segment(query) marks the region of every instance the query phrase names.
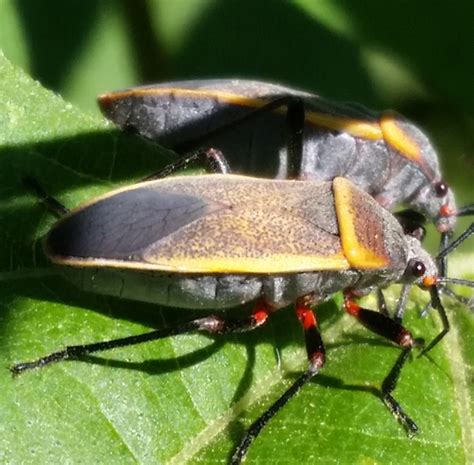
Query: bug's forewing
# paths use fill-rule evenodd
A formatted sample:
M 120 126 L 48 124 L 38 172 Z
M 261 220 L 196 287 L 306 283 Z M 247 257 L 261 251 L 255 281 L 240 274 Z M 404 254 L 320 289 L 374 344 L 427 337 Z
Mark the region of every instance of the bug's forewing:
M 52 258 L 61 256 L 89 259 L 99 258 L 117 260 L 140 260 L 143 250 L 153 243 L 200 217 L 217 206 L 212 206 L 197 197 L 176 193 L 163 194 L 149 187 L 137 187 L 118 192 L 72 212 L 53 227 L 46 240 L 46 251 Z
M 228 272 L 245 273 L 284 273 L 348 268 L 348 263 L 343 254 L 338 232 L 330 183 L 316 183 L 286 182 L 234 176 L 198 176 L 170 178 L 141 184 L 109 195 L 73 212 L 54 227 L 46 240 L 46 249 L 52 261 L 74 265 L 108 265 L 190 273 Z M 318 198 L 323 207 L 313 207 Z

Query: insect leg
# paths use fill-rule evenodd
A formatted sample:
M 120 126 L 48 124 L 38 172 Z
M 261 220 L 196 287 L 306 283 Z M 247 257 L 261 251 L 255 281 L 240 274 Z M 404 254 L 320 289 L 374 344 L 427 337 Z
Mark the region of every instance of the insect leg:
M 427 287 L 431 297 L 430 306 L 437 310 L 442 322 L 442 330 L 423 350 L 420 354 L 420 357 L 428 352 L 443 339 L 445 335 L 449 332 L 450 328 L 449 320 L 440 299 L 440 294 L 443 290 L 442 284 L 457 284 L 465 286 L 474 287 L 474 282 L 465 279 L 451 278 L 441 276 L 435 279 L 434 283 Z M 470 228 L 474 230 L 474 224 L 472 224 Z M 469 301 L 466 305 L 470 306 Z M 450 292 L 448 288 L 444 288 Z M 453 296 L 457 297 L 453 292 Z
M 410 284 L 407 284 L 403 285 L 402 290 L 398 299 L 396 308 L 394 316 L 394 320 L 398 323 L 401 323 L 405 312 L 409 294 L 412 287 L 412 285 Z
M 474 223 L 471 223 L 469 227 L 456 239 L 449 244 L 449 236 L 443 233 L 440 245 L 441 249 L 436 258 L 439 268 L 439 277 L 438 282 L 439 288 L 439 292 L 447 294 L 454 298 L 458 299 L 461 303 L 465 303 L 464 298 L 449 290 L 445 285 L 450 283 L 455 284 L 467 285 L 472 287 L 472 283 L 465 280 L 459 280 L 457 283 L 455 278 L 447 278 L 447 256 L 455 250 L 474 233 Z M 421 315 L 424 316 L 428 313 L 430 307 L 436 308 L 440 314 L 443 321 L 443 329 L 441 334 L 435 339 L 438 343 L 447 332 L 446 327 L 449 331 L 449 326 L 444 323 L 445 319 L 443 315 L 445 312 L 438 298 L 434 300 L 436 301 L 436 306 L 434 305 L 433 300 L 422 310 Z M 457 214 L 460 216 L 472 214 L 471 209 L 474 209 L 474 206 L 470 205 L 462 209 L 462 214 Z M 470 305 L 469 300 L 466 305 Z M 430 344 L 430 349 L 434 346 Z M 465 214 L 463 210 L 468 211 Z
M 300 173 L 303 153 L 303 141 L 305 118 L 305 109 L 303 99 L 295 98 L 287 105 L 287 141 L 288 163 L 288 170 L 287 177 L 291 179 L 296 179 L 300 177 Z
M 396 322 L 401 323 L 405 312 L 409 293 L 411 289 L 411 284 L 407 284 L 402 287 L 402 290 L 398 299 L 396 309 L 393 317 Z M 384 295 L 381 289 L 377 289 L 376 291 L 377 307 L 380 313 L 390 318 L 390 314 L 385 299 Z
M 474 204 L 470 204 L 472 205 L 467 205 L 458 209 L 457 214 L 458 217 L 465 216 L 470 216 L 474 215 Z
M 307 352 L 309 363 L 308 369 L 293 383 L 277 401 L 273 404 L 249 427 L 240 443 L 232 455 L 231 464 L 236 465 L 240 464 L 244 459 L 247 452 L 252 443 L 261 431 L 267 424 L 286 404 L 290 400 L 299 392 L 301 388 L 313 378 L 324 364 L 325 360 L 325 350 L 317 324 L 316 318 L 312 310 L 310 309 L 308 300 L 303 297 L 296 302 L 296 313 L 303 327 Z
M 441 331 L 422 351 L 419 356 L 425 355 L 428 352 L 436 345 L 440 342 L 449 331 L 450 327 L 449 320 L 446 314 L 446 312 L 441 302 L 439 295 L 438 286 L 434 285 L 429 288 L 431 299 L 431 306 L 437 310 L 440 316 L 442 323 L 443 327 Z
M 207 149 L 199 149 L 185 155 L 156 172 L 142 179 L 142 181 L 146 181 L 164 178 L 182 169 L 186 168 L 191 164 L 199 162 L 205 165 L 213 173 L 229 174 L 231 171 L 228 163 L 221 151 L 213 148 L 209 148 Z
M 413 347 L 417 342 L 413 338 L 409 331 L 404 328 L 400 323 L 378 312 L 366 309 L 361 307 L 353 300 L 349 292 L 345 297 L 344 306 L 346 311 L 353 316 L 363 325 L 368 329 L 373 332 L 380 335 L 402 347 L 403 351 L 398 358 L 393 367 L 382 383 L 382 400 L 394 416 L 404 427 L 411 438 L 418 430 L 416 423 L 405 413 L 399 403 L 395 400 L 391 394 L 395 389 L 403 367 Z
M 469 227 L 455 240 L 447 245 L 444 249 L 440 251 L 436 258 L 438 262 L 449 254 L 451 253 L 473 234 L 474 234 L 474 223 L 471 223 Z
M 199 137 L 173 147 L 174 152 L 182 153 L 193 150 L 197 147 L 205 147 L 212 138 L 233 131 L 240 126 L 263 115 L 286 107 L 287 133 L 288 167 L 288 178 L 299 178 L 303 148 L 303 135 L 305 119 L 305 111 L 303 99 L 297 96 L 291 95 L 286 95 L 278 97 L 262 106 L 255 108 L 245 115 L 239 118 L 221 126 Z
M 299 178 L 303 151 L 303 137 L 305 118 L 305 112 L 304 103 L 301 98 L 292 96 L 286 96 L 277 99 L 255 110 L 238 120 L 227 124 L 216 129 L 206 134 L 202 137 L 194 140 L 181 146 L 175 147 L 174 150 L 180 153 L 187 150 L 192 150 L 192 147 L 199 147 L 205 146 L 205 141 L 210 138 L 230 130 L 235 130 L 235 127 L 264 113 L 274 111 L 281 107 L 286 106 L 288 167 L 288 178 Z M 163 178 L 198 161 L 204 164 L 210 168 L 212 172 L 226 174 L 230 173 L 231 169 L 222 152 L 214 148 L 200 148 L 186 154 L 181 158 L 165 167 L 161 170 L 143 179 L 143 181 Z
M 97 352 L 127 346 L 134 345 L 150 341 L 195 331 L 202 331 L 214 334 L 219 334 L 233 332 L 240 332 L 252 330 L 266 322 L 270 308 L 263 302 L 258 302 L 251 316 L 240 319 L 225 319 L 217 315 L 212 315 L 187 322 L 172 327 L 155 330 L 147 333 L 121 338 L 89 344 L 69 346 L 62 350 L 50 354 L 33 361 L 15 364 L 10 367 L 11 372 L 16 375 L 28 370 L 42 367 L 57 362 L 64 360 L 76 359 Z
M 418 432 L 418 427 L 414 421 L 405 413 L 400 405 L 391 394 L 395 389 L 401 373 L 401 371 L 409 356 L 411 351 L 411 347 L 405 347 L 400 354 L 394 365 L 387 376 L 385 378 L 382 384 L 382 397 L 385 404 L 392 414 L 404 427 L 409 437 L 413 437 Z
M 443 257 L 438 258 L 437 262 L 438 264 L 439 272 L 440 276 L 447 276 L 448 271 L 447 256 L 448 255 L 444 255 Z M 441 236 L 439 248 L 439 252 L 440 252 L 446 249 L 449 245 L 449 243 L 451 236 L 449 233 L 442 233 Z
M 48 194 L 44 188 L 39 184 L 37 180 L 29 176 L 25 176 L 22 180 L 24 185 L 35 194 L 42 203 L 57 217 L 61 217 L 68 213 L 69 209 L 67 208 L 57 200 Z
M 462 296 L 459 295 L 454 292 L 449 288 L 445 286 L 441 286 L 439 289 L 440 293 L 444 294 L 456 300 L 463 305 L 468 306 L 468 307 L 472 306 L 472 299 Z M 455 278 L 452 278 L 454 280 L 452 281 L 449 282 L 455 284 Z M 422 313 L 422 316 L 425 316 L 426 311 L 425 313 Z M 431 306 L 431 302 L 427 305 Z M 464 281 L 459 284 L 464 284 Z

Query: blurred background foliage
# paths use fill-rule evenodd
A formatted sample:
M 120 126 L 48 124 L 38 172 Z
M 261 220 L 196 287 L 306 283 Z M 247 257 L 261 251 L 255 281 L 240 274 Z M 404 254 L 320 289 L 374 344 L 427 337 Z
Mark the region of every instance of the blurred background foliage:
M 279 81 L 339 100 L 357 101 L 373 108 L 393 108 L 413 119 L 428 131 L 439 149 L 448 181 L 455 185 L 462 204 L 470 200 L 474 167 L 472 59 L 472 4 L 467 0 L 456 0 L 447 8 L 444 1 L 429 0 L 382 2 L 375 0 L 302 0 L 294 1 L 272 0 L 68 0 L 0 0 L 0 46 L 11 61 L 20 66 L 43 84 L 86 111 L 98 114 L 95 96 L 105 91 L 141 84 L 170 80 L 207 77 L 242 77 Z

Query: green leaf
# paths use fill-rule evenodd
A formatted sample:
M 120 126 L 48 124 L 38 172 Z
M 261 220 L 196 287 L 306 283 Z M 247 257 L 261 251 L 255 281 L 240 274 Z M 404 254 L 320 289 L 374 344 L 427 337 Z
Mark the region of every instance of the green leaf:
M 57 276 L 42 254 L 39 240 L 54 220 L 21 184 L 23 175 L 33 175 L 63 203 L 70 207 L 122 183 L 131 182 L 167 163 L 169 154 L 139 138 L 117 132 L 103 120 L 86 115 L 36 83 L 0 55 L 0 265 L 0 463 L 23 464 L 90 464 L 225 463 L 248 425 L 276 400 L 306 366 L 301 330 L 290 309 L 275 313 L 268 326 L 250 334 L 211 338 L 201 335 L 187 335 L 102 353 L 82 361 L 63 362 L 13 378 L 6 367 L 15 362 L 31 360 L 71 344 L 86 343 L 141 333 L 189 317 L 195 313 L 85 294 Z M 379 386 L 400 351 L 367 332 L 330 302 L 318 311 L 327 351 L 327 364 L 321 373 L 269 423 L 250 450 L 247 463 L 430 464 L 472 464 L 472 409 L 473 317 L 466 308 L 446 300 L 453 328 L 446 339 L 426 357 L 412 359 L 404 370 L 395 396 L 420 426 L 420 434 L 410 441 L 377 396 Z M 430 340 L 440 330 L 437 316 L 417 318 L 424 301 L 420 290 L 409 305 L 407 325 L 416 335 Z M 467 254 L 451 262 L 451 273 L 468 274 L 473 257 Z M 398 289 L 389 292 L 391 306 Z

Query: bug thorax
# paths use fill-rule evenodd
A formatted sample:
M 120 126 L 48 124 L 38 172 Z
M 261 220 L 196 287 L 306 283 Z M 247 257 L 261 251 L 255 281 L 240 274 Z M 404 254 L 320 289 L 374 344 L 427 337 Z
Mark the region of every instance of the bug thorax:
M 433 218 L 435 225 L 439 232 L 449 232 L 453 230 L 456 222 L 456 214 L 457 210 L 453 192 L 444 181 L 439 179 L 428 184 L 421 188 L 411 202 L 413 206 L 430 218 Z
M 401 281 L 415 284 L 422 285 L 427 282 L 427 280 L 431 281 L 436 279 L 438 275 L 438 268 L 433 258 L 427 251 L 423 249 L 419 240 L 410 236 L 406 236 L 408 247 L 407 265 Z

